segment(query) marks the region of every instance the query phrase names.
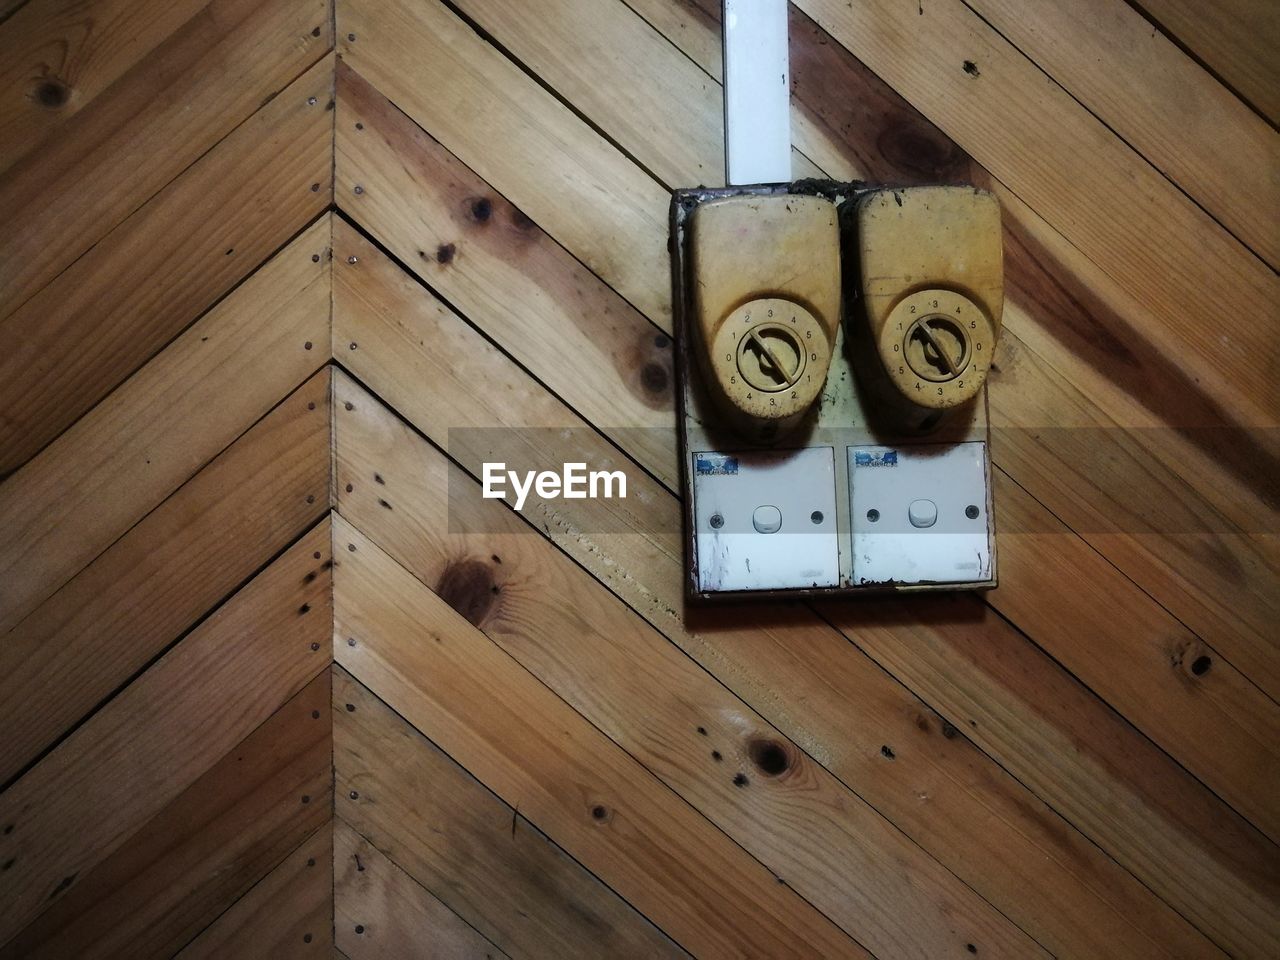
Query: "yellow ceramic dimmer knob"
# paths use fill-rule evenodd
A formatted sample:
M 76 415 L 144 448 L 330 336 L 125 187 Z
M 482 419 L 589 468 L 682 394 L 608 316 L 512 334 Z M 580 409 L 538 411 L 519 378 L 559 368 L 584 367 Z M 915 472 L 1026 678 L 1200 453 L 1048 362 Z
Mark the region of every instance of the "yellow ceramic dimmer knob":
M 860 282 L 872 343 L 890 383 L 904 399 L 919 407 L 939 410 L 962 405 L 976 396 L 985 381 L 1000 328 L 1002 305 L 1002 256 L 999 205 L 991 194 L 969 187 L 919 187 L 871 192 L 858 205 L 858 237 Z
M 731 424 L 746 436 L 772 436 L 795 425 L 819 396 L 829 367 L 839 322 L 840 298 L 839 232 L 835 205 L 823 198 L 793 195 L 731 197 L 708 202 L 695 209 L 689 226 L 696 353 L 708 391 Z

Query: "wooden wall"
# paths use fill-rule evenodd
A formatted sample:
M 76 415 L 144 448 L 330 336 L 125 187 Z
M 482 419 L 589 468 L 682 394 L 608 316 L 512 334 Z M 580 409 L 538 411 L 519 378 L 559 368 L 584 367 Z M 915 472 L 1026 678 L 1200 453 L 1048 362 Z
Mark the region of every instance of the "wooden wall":
M 993 594 L 697 609 L 683 604 L 666 218 L 671 188 L 722 181 L 717 0 L 62 0 L 0 1 L 0 957 L 1216 957 L 1280 956 L 1280 544 L 1277 423 L 1280 16 L 1261 0 L 919 0 L 800 0 L 791 8 L 794 174 L 900 182 L 974 182 L 995 191 L 1004 206 L 1008 304 L 991 387 L 1001 586 Z M 623 501 L 548 501 L 521 515 L 480 494 L 481 463 L 501 459 L 538 469 L 576 460 L 625 467 L 633 485 Z

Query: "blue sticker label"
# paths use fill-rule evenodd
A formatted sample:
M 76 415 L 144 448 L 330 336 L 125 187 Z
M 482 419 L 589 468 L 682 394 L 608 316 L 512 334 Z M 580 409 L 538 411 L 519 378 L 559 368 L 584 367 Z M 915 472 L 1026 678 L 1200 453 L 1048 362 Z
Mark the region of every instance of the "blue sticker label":
M 876 452 L 857 449 L 854 453 L 855 461 L 855 467 L 896 467 L 898 462 L 898 452 L 893 450 Z
M 695 454 L 695 470 L 698 475 L 737 475 L 739 468 L 738 457 L 715 454 Z

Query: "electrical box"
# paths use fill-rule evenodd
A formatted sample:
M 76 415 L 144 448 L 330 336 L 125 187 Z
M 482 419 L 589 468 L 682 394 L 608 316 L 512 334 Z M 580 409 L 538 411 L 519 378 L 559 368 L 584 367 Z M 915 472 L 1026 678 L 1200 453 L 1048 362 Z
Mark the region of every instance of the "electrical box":
M 696 597 L 988 588 L 997 582 L 985 384 L 1002 319 L 1002 272 L 999 206 L 992 195 L 970 187 L 869 188 L 863 184 L 805 181 L 787 184 L 677 191 L 671 208 L 689 592 Z

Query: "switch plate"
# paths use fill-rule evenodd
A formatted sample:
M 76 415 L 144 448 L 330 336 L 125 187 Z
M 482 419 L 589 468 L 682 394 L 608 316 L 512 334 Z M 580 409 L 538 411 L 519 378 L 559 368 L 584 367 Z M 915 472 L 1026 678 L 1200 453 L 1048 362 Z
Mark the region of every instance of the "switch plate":
M 831 447 L 811 447 L 797 451 L 693 452 L 689 466 L 692 480 L 698 586 L 702 592 L 749 591 L 839 586 L 840 578 L 836 504 L 835 450 Z M 774 506 L 781 514 L 781 527 L 771 534 L 756 531 L 757 510 L 763 506 Z
M 861 469 L 849 456 L 850 447 L 882 448 L 898 452 L 905 463 L 914 451 L 931 452 L 966 443 L 986 443 L 989 433 L 985 386 L 971 402 L 909 420 L 898 420 L 882 402 L 884 393 L 858 365 L 876 367 L 879 362 L 864 336 L 865 322 L 841 323 L 837 329 L 826 379 L 820 396 L 789 432 L 749 437 L 727 418 L 700 359 L 696 289 L 689 232 L 693 214 L 704 205 L 730 197 L 823 196 L 838 206 L 847 247 L 857 198 L 867 191 L 861 184 L 808 181 L 794 194 L 797 185 L 779 184 L 742 188 L 677 190 L 671 208 L 676 351 L 685 543 L 687 596 L 696 601 L 735 600 L 746 596 L 780 598 L 990 589 L 996 586 L 997 549 L 989 495 L 989 455 L 958 459 L 964 479 L 953 477 L 948 466 L 944 484 L 978 491 L 979 523 L 945 539 L 935 532 L 948 530 L 944 495 L 921 497 L 890 489 L 887 493 L 900 498 L 902 535 L 885 537 L 883 547 L 893 552 L 881 564 L 855 563 L 850 480 Z M 733 458 L 740 475 L 774 450 L 780 460 L 802 462 L 806 450 L 830 450 L 834 464 L 834 511 L 818 507 L 825 521 L 835 515 L 835 538 L 806 536 L 814 548 L 777 550 L 794 528 L 788 523 L 795 510 L 780 500 L 797 489 L 814 490 L 804 468 L 796 475 L 782 468 L 758 492 L 744 498 L 751 507 L 737 518 L 738 530 L 711 527 L 708 521 L 717 473 L 728 472 L 727 460 L 717 467 L 714 456 Z M 777 533 L 755 532 L 754 507 L 776 505 L 784 515 Z M 912 527 L 907 512 L 914 499 L 928 499 L 939 512 L 931 527 Z M 699 476 L 694 451 L 744 451 L 756 452 L 707 454 L 706 470 Z M 931 543 L 943 544 L 952 568 L 940 567 Z M 771 512 L 758 518 L 766 532 L 774 524 Z M 830 460 L 821 486 L 830 488 Z M 944 545 L 963 541 L 964 547 L 952 551 Z M 729 277 L 731 272 L 712 271 L 711 277 Z M 747 577 L 745 558 L 751 559 L 751 576 Z
M 955 444 L 914 444 L 894 447 L 878 446 L 851 446 L 847 448 L 852 526 L 852 584 L 974 583 L 992 579 L 992 547 L 986 442 L 974 441 Z M 936 520 L 927 527 L 916 527 L 909 518 L 914 501 L 928 501 L 936 505 Z

